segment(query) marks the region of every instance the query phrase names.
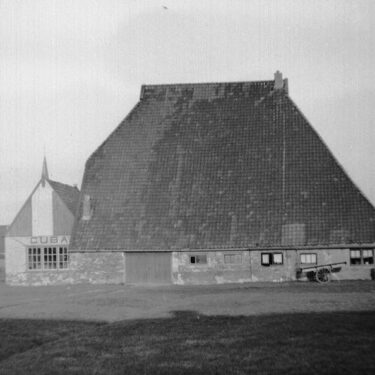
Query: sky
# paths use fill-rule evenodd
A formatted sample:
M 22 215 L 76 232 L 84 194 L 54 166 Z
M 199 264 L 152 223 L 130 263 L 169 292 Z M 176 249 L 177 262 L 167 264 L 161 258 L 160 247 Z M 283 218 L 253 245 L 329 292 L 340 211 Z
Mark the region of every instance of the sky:
M 47 157 L 50 178 L 64 183 L 81 185 L 86 160 L 116 127 L 138 101 L 142 84 L 271 80 L 275 71 L 280 70 L 289 81 L 289 94 L 348 174 L 368 199 L 375 205 L 375 71 L 375 2 L 371 0 L 317 0 L 313 1 L 295 0 L 220 0 L 208 1 L 148 0 L 0 0 L 0 225 L 9 225 L 41 177 L 43 155 Z

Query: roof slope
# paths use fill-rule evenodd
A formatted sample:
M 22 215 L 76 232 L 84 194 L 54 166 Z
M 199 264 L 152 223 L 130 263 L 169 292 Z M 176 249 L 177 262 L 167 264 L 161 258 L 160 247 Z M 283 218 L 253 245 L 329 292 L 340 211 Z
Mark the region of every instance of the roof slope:
M 354 185 L 289 97 L 286 88 L 274 90 L 274 81 L 257 82 L 143 86 L 139 103 L 118 127 L 87 161 L 81 192 L 90 196 L 92 212 L 91 220 L 82 220 L 80 212 L 77 217 L 71 245 L 71 249 L 144 249 L 213 248 L 270 245 L 276 246 L 282 243 L 281 233 L 283 224 L 305 223 L 307 244 L 325 244 L 338 241 L 331 234 L 338 231 L 345 234 L 339 241 L 347 243 L 375 242 L 375 210 Z
M 80 193 L 77 187 L 50 180 L 48 178 L 48 181 L 54 190 L 59 196 L 73 215 L 75 215 Z

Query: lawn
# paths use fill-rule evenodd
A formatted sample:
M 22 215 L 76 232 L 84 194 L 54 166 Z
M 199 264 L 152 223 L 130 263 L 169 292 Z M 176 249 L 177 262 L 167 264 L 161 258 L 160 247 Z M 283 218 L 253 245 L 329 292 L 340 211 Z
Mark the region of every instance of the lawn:
M 12 320 L 0 320 L 0 374 L 228 374 L 375 374 L 375 312 L 347 312 L 270 314 L 247 316 L 207 316 L 187 311 L 174 312 L 171 318 L 120 321 L 113 323 L 91 323 L 64 321 Z

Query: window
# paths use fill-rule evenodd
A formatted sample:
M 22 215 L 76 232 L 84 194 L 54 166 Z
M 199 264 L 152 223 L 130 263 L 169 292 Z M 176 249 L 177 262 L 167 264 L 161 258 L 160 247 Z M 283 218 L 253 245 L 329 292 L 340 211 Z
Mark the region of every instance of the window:
M 66 247 L 59 247 L 59 268 L 62 269 L 67 269 L 68 267 L 68 261 L 69 259 L 67 249 Z
M 207 264 L 207 255 L 205 254 L 201 254 L 197 255 L 191 255 L 190 258 L 190 263 L 193 264 Z
M 57 254 L 56 247 L 51 247 L 47 248 L 44 248 L 44 268 L 47 269 L 56 269 L 57 267 Z
M 300 263 L 303 264 L 317 264 L 317 254 L 313 253 L 303 253 L 305 254 L 300 254 Z
M 242 255 L 240 254 L 224 254 L 224 263 L 229 264 L 242 264 Z
M 374 264 L 374 250 L 372 249 L 351 249 L 350 252 L 350 264 L 353 265 L 370 265 Z
M 262 253 L 261 256 L 261 264 L 265 266 L 276 265 L 282 265 L 283 263 L 283 254 L 281 253 Z
M 67 247 L 32 247 L 28 249 L 28 270 L 34 270 L 67 269 L 69 260 L 68 254 Z
M 29 248 L 28 251 L 28 265 L 30 270 L 35 269 L 40 269 L 42 268 L 41 257 L 41 248 Z

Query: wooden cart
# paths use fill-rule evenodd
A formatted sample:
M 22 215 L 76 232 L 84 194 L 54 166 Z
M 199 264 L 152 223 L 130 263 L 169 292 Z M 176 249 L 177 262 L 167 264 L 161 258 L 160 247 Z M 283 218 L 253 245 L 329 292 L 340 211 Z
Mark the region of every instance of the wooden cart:
M 348 262 L 339 262 L 335 263 L 332 263 L 320 265 L 301 267 L 297 270 L 297 278 L 305 273 L 310 280 L 314 280 L 320 283 L 325 283 L 331 280 L 332 273 L 336 273 L 341 271 L 341 266 L 346 264 Z

